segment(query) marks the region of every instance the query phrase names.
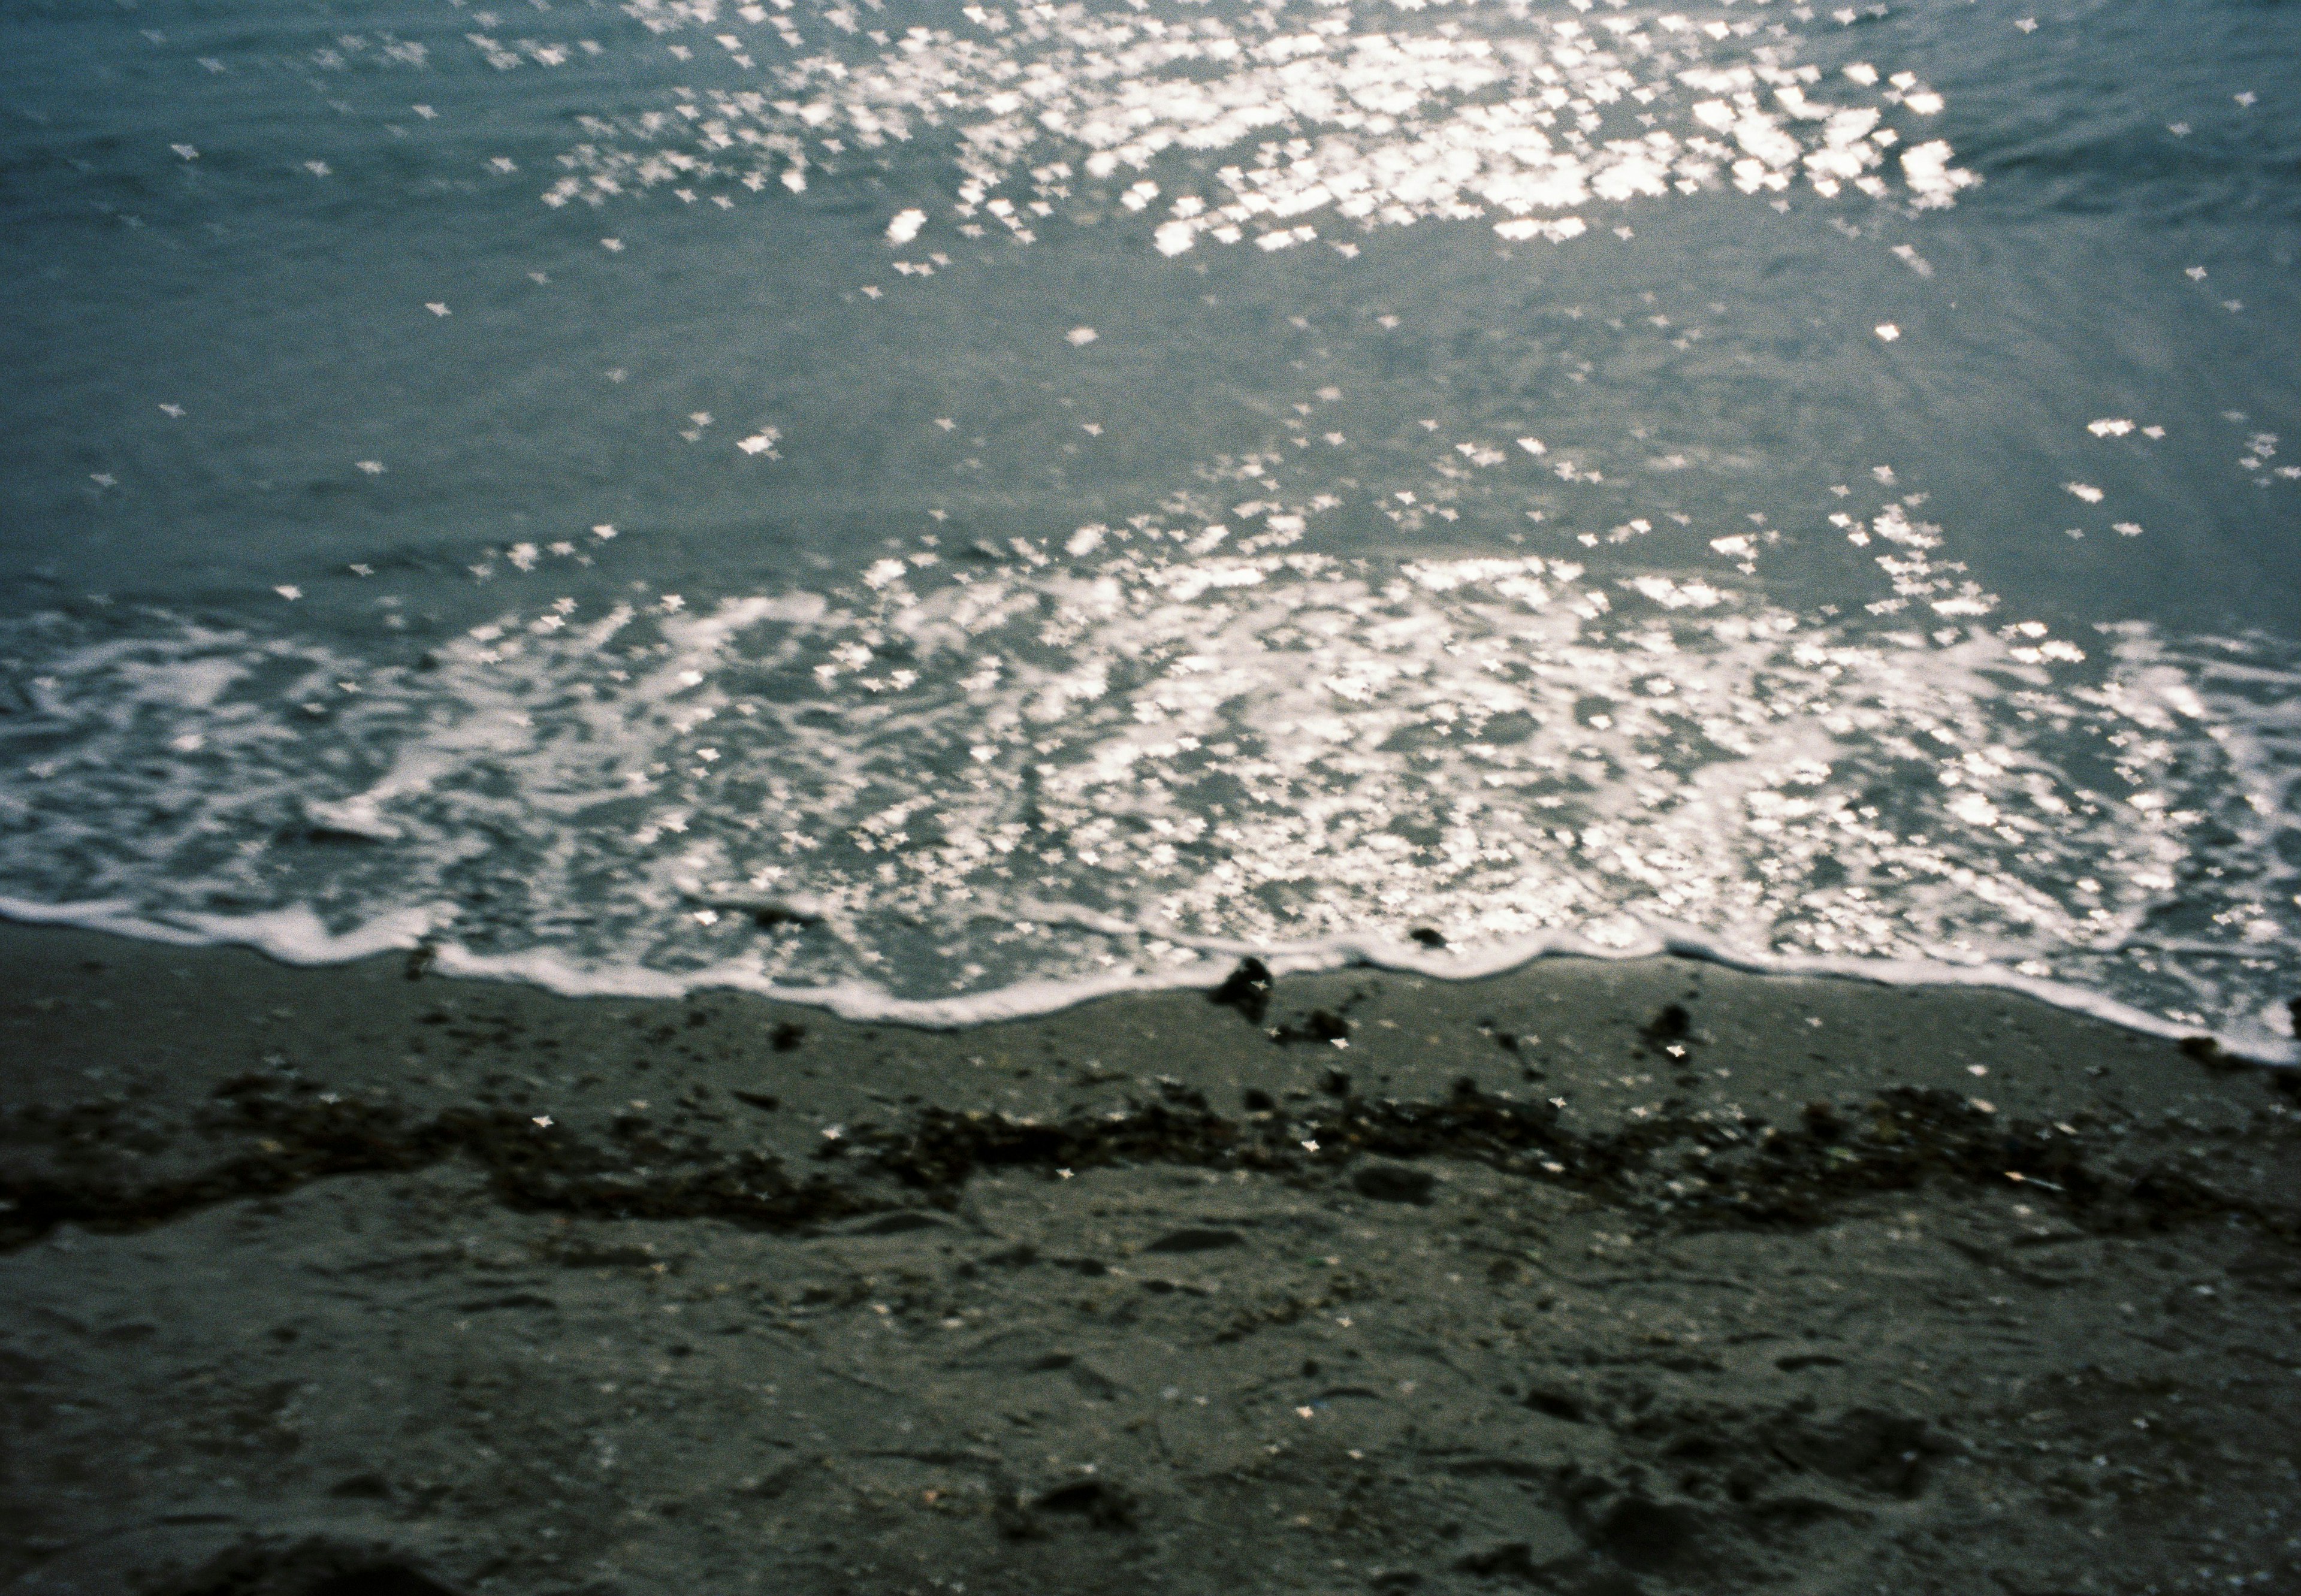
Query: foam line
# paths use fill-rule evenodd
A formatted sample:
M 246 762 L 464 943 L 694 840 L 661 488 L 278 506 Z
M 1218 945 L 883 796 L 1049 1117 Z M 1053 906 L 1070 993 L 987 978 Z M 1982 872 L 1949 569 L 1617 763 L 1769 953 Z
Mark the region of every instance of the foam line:
M 1985 964 L 1763 954 L 1742 948 L 1694 928 L 1616 922 L 1603 942 L 1569 930 L 1458 948 L 1432 949 L 1372 932 L 1266 946 L 1202 938 L 1209 957 L 1157 971 L 1119 971 L 1068 980 L 1034 979 L 950 999 L 906 999 L 858 980 L 804 987 L 776 982 L 743 965 L 727 963 L 681 973 L 627 966 L 586 968 L 548 948 L 498 955 L 475 953 L 453 942 L 434 944 L 438 973 L 463 978 L 517 982 L 567 997 L 676 999 L 699 990 L 730 990 L 824 1009 L 844 1020 L 945 1030 L 1026 1019 L 1127 993 L 1213 989 L 1250 953 L 1280 976 L 1366 966 L 1450 982 L 1485 979 L 1519 970 L 1545 958 L 1569 957 L 1623 961 L 1667 956 L 1708 962 L 1751 974 L 1858 980 L 1892 987 L 1961 986 L 2003 990 L 2137 1032 L 2172 1039 L 2205 1034 L 2088 990 Z M 247 946 L 286 964 L 312 966 L 342 964 L 424 945 L 431 917 L 417 910 L 390 915 L 346 933 L 331 933 L 305 907 L 242 917 L 198 916 L 197 927 L 170 925 L 136 915 L 115 899 L 53 906 L 0 897 L 0 917 L 23 923 L 76 927 L 179 946 Z M 2301 1065 L 2301 1044 L 2213 1035 L 2231 1056 L 2271 1065 Z
M 118 900 L 96 900 L 52 905 L 0 896 L 0 918 L 25 924 L 65 927 L 102 932 L 142 940 L 187 947 L 209 945 L 222 939 L 165 924 L 135 914 L 131 906 Z

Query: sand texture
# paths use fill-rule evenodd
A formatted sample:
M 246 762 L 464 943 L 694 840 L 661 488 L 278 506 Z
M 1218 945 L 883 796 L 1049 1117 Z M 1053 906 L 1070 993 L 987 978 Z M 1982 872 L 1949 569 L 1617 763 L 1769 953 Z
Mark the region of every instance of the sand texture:
M 397 959 L 320 972 L 65 932 L 0 929 L 0 1591 L 38 1596 L 1062 1592 L 2301 1592 L 2301 1106 L 2294 1077 L 1986 992 L 1753 978 L 1686 961 L 1545 962 L 1504 978 L 1452 985 L 1368 971 L 1099 1003 L 1044 1019 L 945 1033 L 854 1024 L 750 999 L 587 1002 L 428 974 Z

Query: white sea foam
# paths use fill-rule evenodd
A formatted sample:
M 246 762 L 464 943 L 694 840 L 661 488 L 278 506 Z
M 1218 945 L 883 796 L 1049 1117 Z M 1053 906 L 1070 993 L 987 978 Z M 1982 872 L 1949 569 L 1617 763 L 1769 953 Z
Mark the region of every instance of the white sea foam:
M 893 561 L 827 589 L 585 607 L 547 589 L 433 650 L 429 667 L 309 638 L 150 616 L 101 624 L 46 617 L 15 628 L 5 655 L 32 663 L 0 789 L 0 912 L 326 962 L 428 941 L 446 970 L 634 995 L 731 985 L 924 1024 L 1042 1011 L 1098 992 L 1202 982 L 1249 949 L 1301 969 L 1358 960 L 1468 975 L 1552 951 L 1692 952 L 1748 967 L 2005 984 L 2159 1031 L 2218 1031 L 2238 1049 L 2288 1053 L 2279 956 L 2300 935 L 2293 837 L 2301 760 L 2301 660 L 2265 640 L 2172 641 L 2137 624 L 2062 638 L 2037 621 L 2005 621 L 1939 549 L 1948 535 L 1889 500 L 1853 524 L 1878 544 L 1884 597 L 1857 623 L 1797 615 L 1715 572 L 1593 572 L 1559 557 L 1428 554 L 1389 564 L 1317 554 L 1291 521 L 1316 524 L 1318 505 L 1264 506 L 1217 549 L 1197 515 L 1018 539 L 998 559 Z M 1452 946 L 1433 956 L 1404 938 L 1435 927 Z

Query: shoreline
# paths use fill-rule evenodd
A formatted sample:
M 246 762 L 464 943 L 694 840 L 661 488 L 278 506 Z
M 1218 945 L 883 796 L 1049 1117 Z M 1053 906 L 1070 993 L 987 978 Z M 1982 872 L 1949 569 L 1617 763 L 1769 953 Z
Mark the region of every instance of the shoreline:
M 558 998 L 668 1000 L 732 993 L 816 1009 L 848 1022 L 949 1031 L 1038 1018 L 1112 999 L 1213 989 L 1243 957 L 1258 959 L 1281 976 L 1318 975 L 1360 971 L 1456 983 L 1491 981 L 1556 958 L 1623 964 L 1667 957 L 1711 965 L 1747 976 L 1853 981 L 1901 990 L 1964 989 L 2008 993 L 2143 1035 L 2213 1047 L 2247 1063 L 2301 1067 L 2301 995 L 2291 999 L 2294 1038 L 2242 1038 L 2185 1024 L 2090 989 L 1993 965 L 1741 951 L 1696 927 L 1644 925 L 1632 946 L 1607 947 L 1573 932 L 1549 932 L 1469 950 L 1435 942 L 1340 934 L 1318 943 L 1260 944 L 1222 938 L 1169 935 L 1168 940 L 1205 955 L 1195 967 L 1061 980 L 1033 978 L 953 999 L 905 999 L 857 982 L 810 988 L 778 987 L 730 966 L 709 966 L 683 974 L 646 971 L 620 977 L 580 971 L 549 949 L 487 956 L 428 939 L 421 913 L 395 915 L 341 938 L 324 932 L 306 911 L 289 911 L 214 923 L 206 932 L 111 912 L 104 903 L 54 906 L 0 897 L 0 926 L 76 930 L 171 947 L 247 949 L 292 967 L 321 970 L 399 954 L 445 977 L 530 985 Z M 814 917 L 812 909 L 774 905 L 757 911 L 774 920 Z M 1049 923 L 1066 923 L 1076 916 L 1068 912 L 1035 916 Z
M 250 953 L 0 923 L 1 1358 L 24 1448 L 0 1485 L 0 1592 L 317 1592 L 335 1574 L 396 1568 L 446 1591 L 1037 1591 L 1132 1577 L 1150 1589 L 1690 1592 L 1766 1580 L 1796 1591 L 2183 1589 L 2200 1564 L 2177 1519 L 2210 1524 L 2239 1576 L 2301 1580 L 2290 1511 L 2301 1371 L 2288 1328 L 2301 1275 L 2301 1076 L 2115 1028 L 2000 990 L 1748 974 L 1707 962 L 1552 958 L 1466 982 L 1363 968 L 1125 997 L 953 1032 L 865 1023 L 733 992 L 591 999 L 423 973 L 402 957 L 299 969 Z

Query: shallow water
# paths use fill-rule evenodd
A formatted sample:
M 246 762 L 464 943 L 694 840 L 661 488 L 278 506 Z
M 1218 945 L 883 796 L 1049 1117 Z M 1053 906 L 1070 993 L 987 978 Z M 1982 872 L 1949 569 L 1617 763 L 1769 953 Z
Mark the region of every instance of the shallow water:
M 142 4 L 16 11 L 0 58 L 9 386 L 0 474 L 0 907 L 167 935 L 242 938 L 314 958 L 430 940 L 448 963 L 606 990 L 721 980 L 988 1014 L 1111 984 L 1190 978 L 1243 947 L 1474 969 L 1545 946 L 1685 947 L 1910 975 L 1955 965 L 2280 1051 L 2301 918 L 2301 315 L 2292 287 L 2301 205 L 2292 7 L 1502 4 Z

